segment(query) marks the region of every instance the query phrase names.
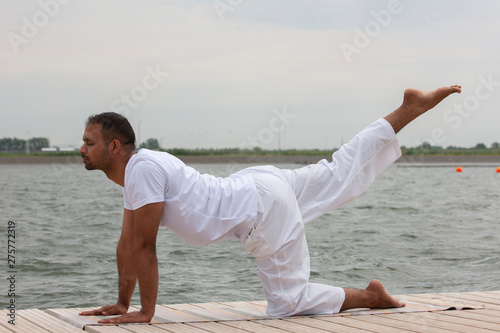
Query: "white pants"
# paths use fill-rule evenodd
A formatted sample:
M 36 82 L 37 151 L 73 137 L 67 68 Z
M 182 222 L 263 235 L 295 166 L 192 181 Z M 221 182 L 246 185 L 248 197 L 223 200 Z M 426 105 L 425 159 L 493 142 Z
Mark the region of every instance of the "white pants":
M 271 316 L 282 316 L 320 314 L 330 314 L 339 312 L 345 299 L 345 292 L 342 288 L 313 283 L 309 283 L 310 267 L 309 253 L 303 225 L 329 211 L 352 200 L 358 196 L 372 183 L 376 176 L 402 155 L 394 132 L 390 124 L 384 119 L 379 119 L 361 132 L 348 143 L 332 155 L 332 162 L 322 160 L 316 164 L 293 170 L 283 170 L 271 166 L 247 168 L 255 180 L 259 198 L 259 220 L 243 243 L 246 249 L 255 257 L 261 281 L 268 304 L 267 313 Z

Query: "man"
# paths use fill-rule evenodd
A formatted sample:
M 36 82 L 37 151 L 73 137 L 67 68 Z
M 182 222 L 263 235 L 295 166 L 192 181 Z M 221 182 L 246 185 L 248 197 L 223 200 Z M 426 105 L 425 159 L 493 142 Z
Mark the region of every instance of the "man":
M 304 224 L 360 195 L 380 173 L 402 155 L 395 136 L 404 126 L 435 106 L 450 94 L 461 92 L 461 86 L 450 86 L 427 92 L 411 89 L 405 91 L 402 105 L 386 117 L 375 122 L 332 155 L 332 162 L 323 161 L 295 170 L 281 170 L 271 166 L 247 168 L 226 178 L 218 178 L 207 175 L 202 175 L 167 153 L 144 150 L 135 153 L 135 135 L 128 121 L 117 113 L 107 113 L 91 116 L 87 122 L 80 151 L 86 168 L 102 170 L 111 180 L 123 187 L 124 213 L 121 236 L 117 248 L 117 259 L 119 278 L 118 302 L 95 310 L 82 312 L 81 315 L 122 315 L 99 321 L 103 323 L 149 322 L 154 315 L 158 288 L 158 265 L 155 249 L 157 232 L 160 225 L 166 226 L 189 243 L 200 245 L 236 237 L 255 258 L 268 306 L 267 311 L 270 316 L 288 316 L 302 314 L 330 314 L 349 309 L 362 307 L 379 308 L 404 307 L 403 303 L 390 296 L 379 281 L 372 280 L 366 289 L 347 289 L 309 282 L 309 255 L 304 232 Z M 137 280 L 140 288 L 141 310 L 127 313 Z

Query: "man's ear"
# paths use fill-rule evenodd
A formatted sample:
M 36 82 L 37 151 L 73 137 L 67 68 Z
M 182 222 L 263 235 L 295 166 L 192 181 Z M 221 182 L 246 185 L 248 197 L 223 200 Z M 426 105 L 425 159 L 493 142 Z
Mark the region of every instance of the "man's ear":
M 110 144 L 111 153 L 118 153 L 121 147 L 119 140 L 115 139 L 111 141 Z

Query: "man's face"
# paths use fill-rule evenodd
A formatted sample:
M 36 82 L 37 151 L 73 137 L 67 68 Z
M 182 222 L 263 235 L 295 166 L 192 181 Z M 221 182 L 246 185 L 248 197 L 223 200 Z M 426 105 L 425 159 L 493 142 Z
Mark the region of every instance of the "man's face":
M 111 161 L 111 156 L 108 149 L 108 145 L 103 138 L 100 124 L 89 124 L 86 128 L 84 133 L 83 138 L 84 143 L 79 150 L 79 152 L 82 156 L 83 161 L 87 170 L 106 170 Z

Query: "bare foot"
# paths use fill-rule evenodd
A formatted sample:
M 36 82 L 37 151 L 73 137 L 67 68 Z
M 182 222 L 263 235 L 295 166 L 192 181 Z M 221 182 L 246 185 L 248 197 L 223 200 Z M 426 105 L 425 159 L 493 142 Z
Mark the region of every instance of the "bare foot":
M 382 283 L 377 280 L 372 280 L 366 289 L 345 289 L 345 299 L 340 311 L 356 308 L 394 308 L 405 307 L 404 303 L 397 300 L 388 293 L 382 284 Z
M 403 102 L 401 106 L 393 112 L 384 118 L 392 125 L 392 126 L 396 134 L 397 133 L 408 124 L 422 114 L 431 109 L 441 102 L 444 99 L 451 94 L 461 92 L 461 86 L 457 85 L 439 88 L 435 90 L 425 92 L 415 89 L 405 89 Z
M 397 308 L 404 307 L 406 303 L 399 301 L 390 295 L 386 290 L 382 283 L 377 280 L 372 280 L 368 286 L 365 290 L 372 294 L 374 299 L 376 299 L 372 308 Z
M 416 117 L 433 108 L 449 95 L 453 93 L 461 93 L 461 86 L 455 84 L 454 86 L 438 88 L 438 89 L 430 91 L 422 91 L 415 89 L 406 89 L 404 93 L 404 97 L 403 101 L 402 106 L 411 112 L 414 112 Z

